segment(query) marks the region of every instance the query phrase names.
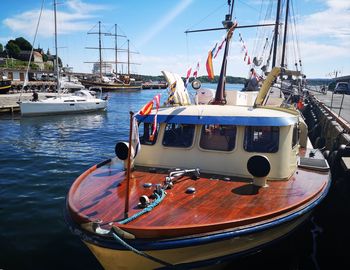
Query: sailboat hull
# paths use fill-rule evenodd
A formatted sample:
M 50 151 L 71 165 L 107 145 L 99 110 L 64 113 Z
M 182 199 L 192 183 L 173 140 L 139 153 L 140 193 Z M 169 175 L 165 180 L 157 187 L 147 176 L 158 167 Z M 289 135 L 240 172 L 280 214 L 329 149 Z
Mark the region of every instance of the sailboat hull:
M 23 102 L 20 104 L 21 114 L 23 116 L 47 115 L 55 114 L 78 113 L 96 111 L 101 110 L 105 110 L 107 105 L 107 101 L 102 101 L 96 102 L 96 101 L 77 103 L 79 102 L 53 102 L 55 101 L 49 102 L 44 102 L 37 101 L 39 102 Z

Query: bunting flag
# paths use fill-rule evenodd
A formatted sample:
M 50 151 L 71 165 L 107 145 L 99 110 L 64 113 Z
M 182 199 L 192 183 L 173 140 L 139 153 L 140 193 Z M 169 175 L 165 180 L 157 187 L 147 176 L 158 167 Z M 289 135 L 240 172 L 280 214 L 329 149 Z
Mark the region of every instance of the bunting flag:
M 206 69 L 208 74 L 208 78 L 211 80 L 215 79 L 214 78 L 213 64 L 212 61 L 212 51 L 211 49 L 208 53 L 208 57 L 206 63 Z
M 186 89 L 190 78 L 190 77 L 192 69 L 192 67 L 190 67 L 187 71 L 186 78 L 185 87 Z
M 135 116 L 133 116 L 132 129 L 131 143 L 132 151 L 133 158 L 135 158 L 138 153 L 141 149 L 141 146 L 139 138 L 138 124 L 137 120 Z
M 196 79 L 198 75 L 199 69 L 199 62 L 197 62 L 196 68 L 194 72 L 193 71 L 193 75 L 194 79 Z
M 226 42 L 226 38 L 224 38 L 216 51 L 215 56 L 214 54 L 214 59 L 215 59 L 219 52 L 222 48 L 225 42 Z
M 242 37 L 241 33 L 239 33 L 239 40 L 241 43 L 242 48 L 242 52 L 244 52 L 244 62 L 247 62 L 247 65 L 250 65 L 251 63 L 251 59 L 249 55 L 248 56 L 248 51 L 244 41 Z
M 216 55 L 217 51 L 217 48 L 218 42 L 216 42 L 213 49 L 212 50 L 212 57 L 215 58 L 214 55 Z

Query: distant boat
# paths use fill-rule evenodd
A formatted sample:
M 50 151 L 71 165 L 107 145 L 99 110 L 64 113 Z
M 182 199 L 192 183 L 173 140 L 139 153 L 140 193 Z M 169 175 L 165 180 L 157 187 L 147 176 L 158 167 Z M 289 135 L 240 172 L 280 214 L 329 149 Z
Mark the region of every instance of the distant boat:
M 89 90 L 85 89 L 81 89 L 74 92 L 73 94 L 63 95 L 35 101 L 23 101 L 20 103 L 21 115 L 26 116 L 51 115 L 62 114 L 81 113 L 102 110 L 106 110 L 107 101 L 97 97 L 94 95 L 95 93 Z
M 7 92 L 11 89 L 12 85 L 12 81 L 6 78 L 4 78 L 1 74 L 0 77 L 0 94 L 4 94 L 9 93 Z
M 33 93 L 33 99 L 29 101 L 22 101 L 18 102 L 20 106 L 21 115 L 26 116 L 47 115 L 58 114 L 81 113 L 94 111 L 105 110 L 108 103 L 107 99 L 102 99 L 102 89 L 101 92 L 101 96 L 97 97 L 90 91 L 86 89 L 83 89 L 75 83 L 73 87 L 66 79 L 61 80 L 60 75 L 58 62 L 57 43 L 57 29 L 55 28 L 56 59 L 55 64 L 57 72 L 56 78 L 57 82 L 57 88 L 58 96 L 40 100 L 38 98 L 37 93 Z M 80 89 L 75 93 L 66 95 L 62 95 L 63 90 L 61 86 L 71 88 Z M 57 25 L 56 18 L 56 1 L 54 1 L 54 13 L 55 25 Z
M 281 102 L 274 104 L 270 92 L 272 83 L 282 74 L 288 75 L 289 71 L 274 66 L 258 92 L 226 91 L 226 67 L 228 59 L 230 41 L 237 24 L 232 22 L 233 4 L 223 23 L 226 30 L 226 41 L 219 81 L 213 98 L 206 101 L 206 95 L 198 97 L 198 103 L 192 104 L 181 77 L 171 72 L 163 72 L 170 86 L 170 92 L 165 106 L 160 106 L 159 96 L 154 97 L 156 108 L 151 110 L 152 101 L 142 108 L 135 116 L 130 112 L 130 130 L 128 142 L 117 142 L 115 149 L 116 157 L 103 161 L 86 170 L 75 180 L 68 193 L 66 207 L 66 219 L 72 231 L 81 238 L 105 269 L 187 269 L 216 267 L 234 258 L 256 252 L 286 236 L 307 220 L 328 193 L 331 183 L 331 175 L 327 161 L 319 150 L 313 148 L 308 138 L 307 127 L 300 112 L 294 105 Z M 200 82 L 196 80 L 191 85 L 198 92 L 203 91 Z
M 127 91 L 136 90 L 141 90 L 142 86 L 142 82 L 137 80 L 131 76 L 130 71 L 130 65 L 136 63 L 130 63 L 130 54 L 135 52 L 131 52 L 129 48 L 129 40 L 126 41 L 128 45 L 126 50 L 122 50 L 118 48 L 117 43 L 117 38 L 122 35 L 117 35 L 117 25 L 115 25 L 115 34 L 107 33 L 103 33 L 101 30 L 101 23 L 99 20 L 98 25 L 98 32 L 90 32 L 87 34 L 98 34 L 100 43 L 98 47 L 89 47 L 86 49 L 98 49 L 99 53 L 99 62 L 86 62 L 89 63 L 94 63 L 94 74 L 80 79 L 80 81 L 84 86 L 89 87 L 93 87 L 95 86 L 100 87 L 104 90 L 108 91 L 115 90 L 123 90 Z M 102 35 L 113 36 L 115 37 L 115 58 L 116 58 L 114 62 L 108 61 L 103 61 L 101 53 L 103 49 L 101 45 L 101 39 Z M 120 50 L 127 53 L 127 63 L 128 70 L 126 74 L 118 74 L 117 69 L 118 63 L 124 63 L 119 61 L 118 60 L 118 52 Z M 111 63 L 115 63 L 115 74 L 111 71 L 107 71 L 107 67 L 111 67 Z

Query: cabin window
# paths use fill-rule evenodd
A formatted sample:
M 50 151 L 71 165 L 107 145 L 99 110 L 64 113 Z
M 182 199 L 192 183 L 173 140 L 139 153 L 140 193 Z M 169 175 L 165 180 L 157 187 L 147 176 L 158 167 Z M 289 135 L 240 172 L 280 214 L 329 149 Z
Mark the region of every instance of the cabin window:
M 174 124 L 168 124 L 166 125 L 162 144 L 165 146 L 170 147 L 182 147 L 186 148 L 191 146 L 193 142 L 195 127 L 195 125 L 185 124 L 178 124 L 172 123 Z
M 274 153 L 278 151 L 279 141 L 279 127 L 261 126 L 251 126 L 245 128 L 244 149 L 249 152 Z
M 212 150 L 225 151 L 231 151 L 235 148 L 236 134 L 236 126 L 226 125 L 215 125 L 212 124 L 208 125 L 204 125 L 202 126 L 200 142 L 200 147 L 204 149 Z
M 153 137 L 152 138 L 153 128 L 153 123 L 145 123 L 141 122 L 139 126 L 140 142 L 141 144 L 146 145 L 153 145 L 156 143 L 159 130 L 159 124 L 157 124 L 156 131 Z
M 292 148 L 294 148 L 297 144 L 299 141 L 299 131 L 298 126 L 299 125 L 295 124 L 293 129 L 292 144 Z

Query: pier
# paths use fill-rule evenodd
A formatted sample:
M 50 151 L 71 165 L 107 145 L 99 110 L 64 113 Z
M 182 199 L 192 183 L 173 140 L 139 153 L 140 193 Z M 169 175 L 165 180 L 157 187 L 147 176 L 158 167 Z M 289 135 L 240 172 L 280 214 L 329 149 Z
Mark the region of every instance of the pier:
M 34 97 L 32 97 L 33 93 L 15 93 L 11 94 L 6 94 L 0 95 L 0 114 L 7 113 L 11 113 L 11 114 L 20 112 L 20 107 L 18 103 L 17 102 L 21 100 L 21 101 L 25 101 L 30 100 Z M 39 95 L 39 99 L 46 99 L 47 97 L 51 97 L 57 95 L 57 93 L 43 92 L 39 92 L 38 95 Z

